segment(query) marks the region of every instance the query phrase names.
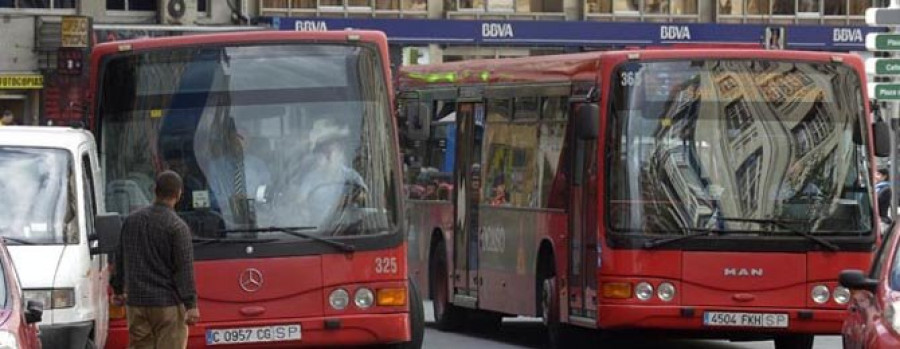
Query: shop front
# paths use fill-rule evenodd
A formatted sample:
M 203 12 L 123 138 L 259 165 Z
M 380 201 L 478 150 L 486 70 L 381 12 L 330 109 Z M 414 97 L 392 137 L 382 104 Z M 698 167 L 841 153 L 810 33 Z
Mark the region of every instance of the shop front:
M 15 123 L 21 125 L 32 125 L 37 124 L 40 110 L 40 103 L 41 92 L 44 87 L 44 79 L 43 75 L 36 73 L 10 73 L 0 72 L 0 113 L 6 110 L 10 110 L 14 116 Z

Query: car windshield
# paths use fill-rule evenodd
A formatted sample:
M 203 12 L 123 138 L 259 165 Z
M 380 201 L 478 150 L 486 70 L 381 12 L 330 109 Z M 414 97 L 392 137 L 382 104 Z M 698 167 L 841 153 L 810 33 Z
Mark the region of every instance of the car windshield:
M 691 229 L 710 229 L 790 237 L 791 229 L 823 234 L 865 234 L 871 231 L 872 215 L 871 187 L 865 136 L 858 131 L 865 125 L 860 79 L 852 69 L 836 63 L 812 63 L 763 60 L 692 60 L 624 64 L 616 70 L 613 83 L 608 146 L 611 172 L 608 183 L 609 217 L 613 230 L 619 233 L 640 234 L 684 234 Z
M 100 114 L 108 209 L 126 213 L 151 203 L 153 176 L 163 170 L 174 170 L 184 178 L 184 194 L 176 209 L 200 237 L 221 238 L 223 229 L 248 238 L 300 239 L 280 231 L 256 229 L 271 227 L 306 227 L 308 233 L 324 236 L 381 234 L 393 231 L 396 221 L 395 153 L 386 85 L 376 49 L 366 46 L 327 44 L 285 44 L 257 46 L 210 46 L 172 49 L 123 55 L 108 59 L 102 77 Z M 255 231 L 251 234 L 239 233 L 240 229 Z
M 74 176 L 70 176 L 71 158 L 68 151 L 59 149 L 0 146 L 0 208 L 0 236 L 26 241 L 30 243 L 49 244 L 77 243 L 77 220 L 75 214 Z

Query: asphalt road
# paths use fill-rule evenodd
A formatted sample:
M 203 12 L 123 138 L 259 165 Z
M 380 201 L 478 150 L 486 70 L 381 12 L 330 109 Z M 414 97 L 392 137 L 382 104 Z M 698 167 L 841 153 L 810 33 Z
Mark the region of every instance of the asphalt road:
M 431 349 L 483 348 L 500 349 L 525 348 L 537 349 L 544 347 L 544 331 L 539 319 L 529 318 L 504 319 L 500 332 L 490 333 L 481 333 L 469 331 L 460 333 L 452 333 L 442 332 L 430 326 L 433 321 L 430 302 L 425 302 L 427 328 L 425 333 L 424 348 Z M 761 342 L 733 342 L 717 340 L 681 340 L 657 338 L 637 338 L 633 336 L 614 336 L 603 340 L 603 344 L 595 347 L 600 348 L 624 348 L 633 349 L 656 348 L 679 349 L 770 349 L 775 347 L 771 341 Z M 814 347 L 818 349 L 841 349 L 840 337 L 834 336 L 821 336 L 816 338 Z

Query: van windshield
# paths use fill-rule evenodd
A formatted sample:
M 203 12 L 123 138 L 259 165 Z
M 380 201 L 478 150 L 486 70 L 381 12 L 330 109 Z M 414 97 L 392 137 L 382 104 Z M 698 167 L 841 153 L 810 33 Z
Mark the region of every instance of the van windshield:
M 70 176 L 71 158 L 67 151 L 60 149 L 17 147 L 8 147 L 0 146 L 0 235 L 37 244 L 54 244 L 77 243 L 77 223 L 75 211 L 74 176 Z

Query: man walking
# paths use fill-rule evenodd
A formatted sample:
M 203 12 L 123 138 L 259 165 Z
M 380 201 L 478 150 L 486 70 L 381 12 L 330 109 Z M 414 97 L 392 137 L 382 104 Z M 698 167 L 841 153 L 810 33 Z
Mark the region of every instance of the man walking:
M 199 312 L 196 305 L 196 291 L 193 272 L 193 255 L 190 230 L 184 221 L 175 214 L 174 207 L 181 198 L 183 185 L 181 177 L 173 171 L 164 171 L 156 177 L 155 197 L 154 203 L 129 215 L 123 224 L 119 250 L 111 283 L 115 293 L 114 302 L 127 304 L 126 310 L 131 348 L 138 349 L 148 348 L 161 349 L 186 348 L 189 326 L 199 322 Z

